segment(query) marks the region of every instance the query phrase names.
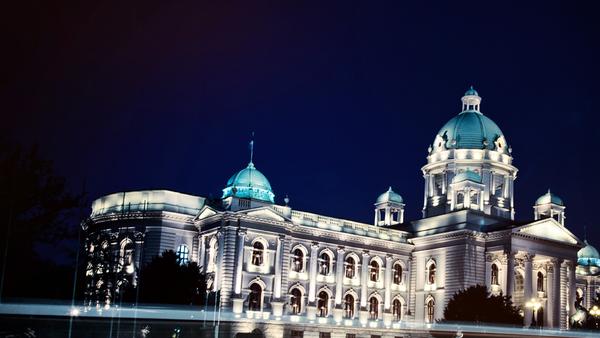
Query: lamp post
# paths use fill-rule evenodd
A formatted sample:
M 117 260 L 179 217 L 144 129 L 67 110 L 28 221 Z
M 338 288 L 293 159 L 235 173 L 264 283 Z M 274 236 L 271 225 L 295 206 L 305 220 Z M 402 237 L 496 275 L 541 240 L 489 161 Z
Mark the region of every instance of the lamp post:
M 536 318 L 538 309 L 541 307 L 541 304 L 537 298 L 533 298 L 525 304 L 526 308 L 530 308 L 533 312 L 532 319 L 530 326 L 532 328 L 534 328 L 538 326 L 538 324 Z
M 598 320 L 600 316 L 600 308 L 596 305 L 595 305 L 590 309 L 589 314 L 593 316 L 594 320 L 594 325 L 597 329 L 598 327 Z

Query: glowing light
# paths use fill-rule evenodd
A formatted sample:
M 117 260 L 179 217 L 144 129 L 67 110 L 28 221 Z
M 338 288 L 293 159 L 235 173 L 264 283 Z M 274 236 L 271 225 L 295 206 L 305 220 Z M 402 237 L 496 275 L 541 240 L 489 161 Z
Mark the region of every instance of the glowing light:
M 77 308 L 72 308 L 69 313 L 71 315 L 69 316 L 75 317 L 79 316 L 80 312 L 81 311 Z

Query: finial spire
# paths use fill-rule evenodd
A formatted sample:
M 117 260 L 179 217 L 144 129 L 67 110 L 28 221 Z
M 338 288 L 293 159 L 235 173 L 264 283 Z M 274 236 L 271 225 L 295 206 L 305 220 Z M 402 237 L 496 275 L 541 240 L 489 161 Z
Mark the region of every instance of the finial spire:
M 252 135 L 251 140 L 249 144 L 250 156 L 250 160 L 249 164 L 253 164 L 253 157 L 254 139 L 254 132 L 252 132 Z

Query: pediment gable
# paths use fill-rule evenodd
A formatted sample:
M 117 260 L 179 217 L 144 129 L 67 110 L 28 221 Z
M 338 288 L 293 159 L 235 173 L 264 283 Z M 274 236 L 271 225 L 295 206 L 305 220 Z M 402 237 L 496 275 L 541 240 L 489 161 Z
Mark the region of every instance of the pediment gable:
M 576 245 L 581 244 L 581 241 L 572 233 L 570 231 L 555 220 L 551 218 L 547 218 L 530 223 L 515 229 L 514 232 L 534 236 L 540 238 L 564 243 L 572 245 Z
M 287 220 L 286 218 L 280 215 L 273 210 L 272 210 L 268 208 L 261 207 L 261 208 L 246 210 L 248 211 L 244 211 L 245 214 L 249 216 L 267 220 L 273 220 L 282 222 Z
M 199 220 L 207 218 L 217 214 L 219 213 L 214 209 L 208 206 L 204 206 L 198 213 L 197 217 L 196 215 L 196 220 Z

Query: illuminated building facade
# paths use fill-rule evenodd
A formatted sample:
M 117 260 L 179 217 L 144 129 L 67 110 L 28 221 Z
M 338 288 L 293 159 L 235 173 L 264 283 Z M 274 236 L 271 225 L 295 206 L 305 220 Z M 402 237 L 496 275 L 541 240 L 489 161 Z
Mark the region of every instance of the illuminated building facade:
M 137 270 L 166 249 L 177 251 L 182 262 L 196 260 L 208 277 L 211 290 L 219 290 L 221 308 L 245 318 L 276 319 L 283 318 L 296 323 L 301 331 L 303 323 L 314 323 L 361 327 L 392 327 L 411 322 L 431 323 L 443 317 L 444 306 L 456 292 L 475 284 L 486 285 L 495 294 L 509 294 L 522 310 L 526 326 L 533 321 L 546 327 L 567 328 L 569 315 L 573 313 L 578 284 L 589 281 L 584 290 L 595 290 L 596 268 L 581 267 L 592 260 L 578 260 L 578 251 L 585 245 L 565 227 L 565 207 L 561 199 L 549 191 L 535 202 L 533 221 L 515 221 L 514 185 L 517 175 L 507 140 L 497 125 L 480 111 L 481 98 L 472 87 L 462 98 L 462 111 L 443 126 L 435 137 L 422 172 L 425 181 L 422 219 L 406 222 L 404 218 L 405 200 L 390 187 L 375 200 L 373 225 L 292 209 L 286 197 L 284 205 L 276 204 L 270 182 L 251 162 L 228 180 L 221 199 L 213 200 L 164 190 L 126 192 L 107 195 L 93 202 L 91 216 L 83 224 L 87 232 L 88 268 L 88 306 L 104 306 L 112 301 L 122 284 L 135 286 Z M 590 254 L 598 264 L 600 257 L 596 251 Z

